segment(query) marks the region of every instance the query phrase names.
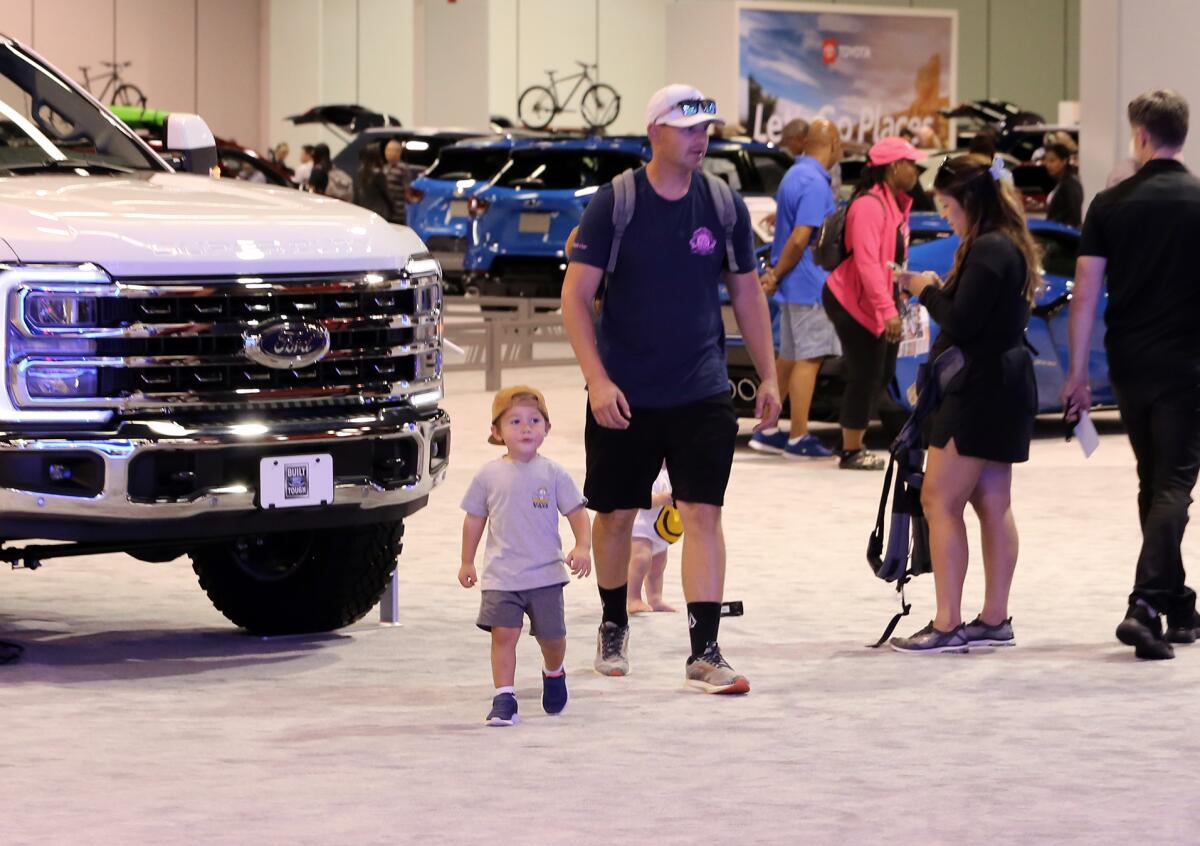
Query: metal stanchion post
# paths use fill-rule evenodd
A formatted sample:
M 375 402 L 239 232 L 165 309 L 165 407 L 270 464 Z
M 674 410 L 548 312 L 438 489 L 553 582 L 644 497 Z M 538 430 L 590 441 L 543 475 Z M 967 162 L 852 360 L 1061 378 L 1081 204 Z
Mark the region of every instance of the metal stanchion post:
M 502 348 L 501 337 L 502 328 L 497 320 L 490 318 L 485 321 L 487 325 L 486 336 L 485 389 L 489 391 L 499 390 L 501 383 L 502 357 L 501 352 Z
M 400 626 L 399 615 L 398 568 L 392 571 L 389 582 L 380 601 L 380 625 L 395 626 Z

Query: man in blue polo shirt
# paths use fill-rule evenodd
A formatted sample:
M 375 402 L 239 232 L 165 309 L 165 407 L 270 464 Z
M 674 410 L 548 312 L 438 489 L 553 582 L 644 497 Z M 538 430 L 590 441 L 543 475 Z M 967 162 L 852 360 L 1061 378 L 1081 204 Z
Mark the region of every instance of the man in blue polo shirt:
M 809 245 L 827 216 L 836 209 L 829 170 L 841 159 L 842 149 L 840 134 L 830 120 L 818 119 L 810 126 L 803 152 L 786 174 L 778 189 L 775 236 L 771 256 L 772 266 L 759 279 L 769 297 L 778 289 L 782 307 L 780 318 L 780 345 L 777 364 L 780 394 L 791 399 L 791 426 L 789 434 L 775 427 L 754 434 L 749 445 L 752 449 L 793 458 L 829 458 L 833 453 L 808 431 L 808 417 L 813 393 L 823 357 L 841 355 L 839 340 L 821 302 L 821 292 L 827 273 L 814 263 Z

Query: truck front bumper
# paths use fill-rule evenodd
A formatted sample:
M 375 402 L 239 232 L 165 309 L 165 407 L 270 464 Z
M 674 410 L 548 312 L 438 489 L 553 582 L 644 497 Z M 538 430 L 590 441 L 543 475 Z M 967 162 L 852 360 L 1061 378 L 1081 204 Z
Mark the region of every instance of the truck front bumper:
M 264 423 L 185 424 L 172 420 L 142 420 L 123 423 L 115 433 L 0 433 L 0 538 L 117 541 L 169 540 L 336 527 L 397 520 L 424 506 L 432 489 L 445 479 L 450 450 L 450 417 L 434 409 L 402 415 L 364 414 L 362 418 L 312 419 Z M 334 501 L 330 505 L 263 509 L 258 504 L 258 463 L 263 457 L 330 453 L 334 464 Z

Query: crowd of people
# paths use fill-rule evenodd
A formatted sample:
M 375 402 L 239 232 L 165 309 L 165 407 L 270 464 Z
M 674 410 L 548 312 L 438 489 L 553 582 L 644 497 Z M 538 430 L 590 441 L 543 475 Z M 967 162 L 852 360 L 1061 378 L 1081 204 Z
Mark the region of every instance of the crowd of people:
M 323 143 L 303 145 L 300 149 L 299 162 L 294 169 L 288 165 L 289 145 L 283 141 L 271 149 L 268 157 L 287 173 L 294 184 L 302 190 L 355 203 L 374 212 L 390 222 L 402 224 L 406 222 L 406 193 L 413 169 L 403 161 L 403 141 L 393 138 L 381 146 L 368 142 L 360 151 L 357 173 L 353 177 L 333 163 L 328 145 Z
M 805 412 L 814 363 L 840 349 L 849 366 L 839 464 L 849 469 L 875 469 L 882 462 L 862 448 L 862 431 L 894 360 L 902 298 L 916 297 L 941 327 L 930 361 L 954 363 L 922 433 L 928 453 L 920 500 L 928 524 L 937 610 L 927 627 L 890 641 L 898 652 L 931 654 L 1016 645 L 1008 601 L 1019 552 L 1012 506 L 1012 466 L 1028 460 L 1037 404 L 1032 357 L 1023 337 L 1040 284 L 1038 249 L 1025 222 L 1023 206 L 1002 159 L 970 151 L 944 159 L 933 182 L 933 198 L 960 242 L 947 278 L 904 270 L 908 216 L 919 151 L 903 138 L 881 138 L 870 150 L 867 170 L 844 215 L 844 259 L 825 276 L 811 258 L 814 234 L 835 215 L 829 174 L 841 151 L 835 128 L 819 119 L 795 142 L 798 158 L 781 185 L 771 267 L 760 276 L 754 268 L 748 212 L 701 169 L 717 104 L 689 86 L 671 85 L 654 94 L 645 113 L 653 156 L 646 166 L 598 190 L 573 241 L 563 294 L 563 321 L 587 386 L 584 485 L 581 494 L 561 467 L 536 453 L 550 428 L 543 395 L 526 385 L 500 391 L 492 408 L 492 442 L 507 446 L 506 455 L 480 469 L 466 496 L 460 583 L 473 587 L 478 540 L 488 531 L 479 626 L 490 629 L 496 694 L 487 723 L 510 726 L 516 719 L 513 645 L 527 614 L 545 656 L 543 708 L 555 714 L 567 704 L 562 641 L 562 584 L 595 570 L 601 608 L 594 668 L 606 676 L 630 672 L 629 613 L 661 605 L 660 532 L 649 529 L 670 503 L 677 507 L 683 536 L 682 577 L 690 641 L 685 683 L 711 694 L 747 694 L 750 682 L 728 663 L 718 642 L 726 558 L 720 518 L 738 429 L 725 381 L 718 285 L 724 281 L 743 337 L 762 382 L 752 447 L 793 457 L 826 457 L 833 452 L 810 439 Z M 1173 644 L 1194 642 L 1200 634 L 1195 592 L 1186 586 L 1180 546 L 1200 462 L 1200 296 L 1188 278 L 1190 232 L 1200 220 L 1200 183 L 1178 159 L 1188 128 L 1188 104 L 1172 91 L 1152 91 L 1128 106 L 1136 174 L 1097 196 L 1085 217 L 1070 317 L 1070 367 L 1063 399 L 1069 422 L 1090 408 L 1087 368 L 1096 301 L 1108 284 L 1107 341 L 1112 381 L 1136 457 L 1143 542 L 1128 609 L 1115 634 L 1142 659 L 1172 658 Z M 962 621 L 969 503 L 980 521 L 986 589 L 978 614 Z M 783 296 L 782 346 L 776 363 L 764 291 Z M 1055 141 L 1044 151 L 1063 188 L 1072 152 Z M 555 535 L 560 512 L 571 523 L 576 546 L 564 557 Z M 791 397 L 794 428 L 785 434 L 777 423 L 783 394 Z M 511 582 L 489 589 L 487 575 L 494 567 Z

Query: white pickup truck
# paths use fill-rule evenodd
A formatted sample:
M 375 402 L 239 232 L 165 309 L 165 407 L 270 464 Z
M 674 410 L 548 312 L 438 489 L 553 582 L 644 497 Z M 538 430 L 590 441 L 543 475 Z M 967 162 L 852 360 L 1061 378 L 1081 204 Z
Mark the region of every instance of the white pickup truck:
M 178 173 L 94 99 L 30 49 L 0 36 L 0 442 L 0 559 L 36 568 L 43 558 L 122 551 L 145 561 L 166 561 L 187 554 L 213 604 L 235 624 L 260 633 L 322 632 L 361 618 L 379 599 L 395 567 L 405 518 L 422 507 L 446 474 L 451 422 L 437 404 L 442 396 L 442 283 L 440 269 L 415 234 L 352 205 L 284 188 L 251 186 L 206 175 L 215 158 L 211 133 L 196 116 L 171 115 L 166 146 L 194 173 Z M 71 542 L 47 545 L 11 544 L 38 539 Z

